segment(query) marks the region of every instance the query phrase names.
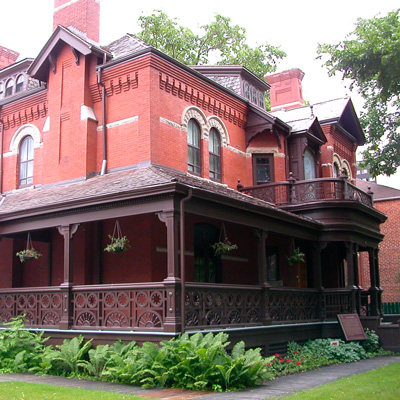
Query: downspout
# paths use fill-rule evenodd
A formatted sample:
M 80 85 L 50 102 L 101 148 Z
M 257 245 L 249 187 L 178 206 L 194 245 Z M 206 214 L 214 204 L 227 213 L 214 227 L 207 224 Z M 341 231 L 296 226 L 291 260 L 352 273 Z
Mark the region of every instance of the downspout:
M 4 133 L 4 124 L 3 119 L 0 118 L 1 129 L 0 130 L 1 139 L 0 152 L 0 195 L 4 194 L 3 193 L 3 175 L 4 175 L 3 171 L 4 167 L 3 157 L 3 153 Z M 1 112 L 1 108 L 0 110 Z
M 192 188 L 189 188 L 188 196 L 182 199 L 180 203 L 180 266 L 181 288 L 181 332 L 184 333 L 185 331 L 185 226 L 184 207 L 184 203 L 188 201 L 192 198 Z
M 106 114 L 106 98 L 105 100 L 106 95 L 105 86 L 103 82 L 101 80 L 101 68 L 99 68 L 98 71 L 98 84 L 101 86 L 102 90 L 102 121 L 103 125 L 102 134 L 102 140 L 103 158 L 100 175 L 104 175 L 106 173 L 107 161 L 107 140 L 106 142 L 107 137 Z M 103 64 L 106 60 L 105 59 L 105 54 L 104 57 Z

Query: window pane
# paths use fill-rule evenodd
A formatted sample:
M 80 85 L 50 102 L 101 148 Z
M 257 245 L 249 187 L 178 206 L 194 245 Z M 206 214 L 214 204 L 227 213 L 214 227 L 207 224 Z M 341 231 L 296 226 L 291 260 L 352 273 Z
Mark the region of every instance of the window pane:
M 16 85 L 16 93 L 22 91 L 24 82 L 24 77 L 25 76 L 21 75 L 17 78 Z
M 221 178 L 221 156 L 220 158 L 221 150 L 220 137 L 218 131 L 213 128 L 210 130 L 209 141 L 209 166 L 210 178 L 220 180 Z
M 11 79 L 7 82 L 6 87 L 5 95 L 6 97 L 12 95 L 13 91 L 13 89 L 14 83 L 12 79 Z
M 197 122 L 191 119 L 188 124 L 188 135 L 187 139 L 188 145 L 188 170 L 195 173 L 200 174 L 200 128 Z
M 26 136 L 28 137 L 24 138 L 20 146 L 19 171 L 19 186 L 31 184 L 33 183 L 34 152 L 33 138 L 30 136 Z
M 273 181 L 273 177 L 272 175 L 273 171 L 271 163 L 272 163 L 272 156 L 269 157 L 265 156 L 259 156 L 255 158 L 254 172 L 255 176 L 255 184 L 259 185 L 267 183 Z
M 314 156 L 311 152 L 310 150 L 306 149 L 304 153 L 304 179 L 307 180 L 314 179 L 316 178 L 315 167 L 315 161 Z

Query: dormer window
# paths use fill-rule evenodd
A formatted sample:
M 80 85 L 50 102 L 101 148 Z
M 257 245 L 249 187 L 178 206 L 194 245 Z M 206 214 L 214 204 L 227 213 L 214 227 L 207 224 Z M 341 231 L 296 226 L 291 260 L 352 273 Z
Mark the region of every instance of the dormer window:
M 264 94 L 261 92 L 259 92 L 258 97 L 258 105 L 263 108 L 265 108 L 265 101 Z
M 13 93 L 14 82 L 13 79 L 9 79 L 6 84 L 5 93 L 5 97 L 11 96 Z
M 24 83 L 24 79 L 25 81 L 23 74 L 19 75 L 16 81 L 16 85 L 15 92 L 17 93 L 22 91 L 23 89 Z
M 257 92 L 255 88 L 253 87 L 251 91 L 251 102 L 255 104 L 257 104 L 258 99 L 257 98 Z
M 1 81 L 0 83 L 0 98 L 1 100 L 4 96 L 4 85 Z

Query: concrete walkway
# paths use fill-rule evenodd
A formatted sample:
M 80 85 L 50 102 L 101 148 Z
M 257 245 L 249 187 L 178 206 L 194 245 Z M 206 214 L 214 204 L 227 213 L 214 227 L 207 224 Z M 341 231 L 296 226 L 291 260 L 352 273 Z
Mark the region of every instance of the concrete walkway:
M 255 388 L 237 392 L 215 393 L 183 390 L 177 389 L 143 389 L 127 385 L 114 383 L 108 383 L 51 376 L 47 376 L 43 377 L 30 374 L 0 374 L 0 382 L 11 381 L 21 381 L 35 383 L 39 383 L 70 387 L 77 387 L 89 390 L 98 390 L 126 394 L 133 394 L 147 398 L 158 398 L 166 400 L 187 400 L 191 399 L 202 400 L 261 400 L 279 397 L 281 398 L 298 391 L 305 390 L 334 381 L 341 378 L 365 372 L 386 365 L 396 362 L 400 362 L 400 356 L 391 356 L 387 357 L 380 357 L 352 363 L 333 365 L 316 370 L 299 373 L 275 379 Z

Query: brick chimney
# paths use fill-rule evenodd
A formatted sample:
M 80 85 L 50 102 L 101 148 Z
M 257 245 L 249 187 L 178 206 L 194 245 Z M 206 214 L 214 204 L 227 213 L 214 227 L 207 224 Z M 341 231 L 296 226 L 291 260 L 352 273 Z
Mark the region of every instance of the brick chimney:
M 271 111 L 279 109 L 289 109 L 298 107 L 304 105 L 301 82 L 305 74 L 299 68 L 295 68 L 290 70 L 270 75 L 266 75 L 265 78 L 271 87 L 270 92 L 270 97 Z
M 6 48 L 2 46 L 0 46 L 0 70 L 14 63 L 17 59 L 19 55 L 20 54 L 12 50 Z
M 100 11 L 100 7 L 99 0 L 54 0 L 53 31 L 59 24 L 67 28 L 73 27 L 86 34 L 88 38 L 98 43 L 99 39 Z

